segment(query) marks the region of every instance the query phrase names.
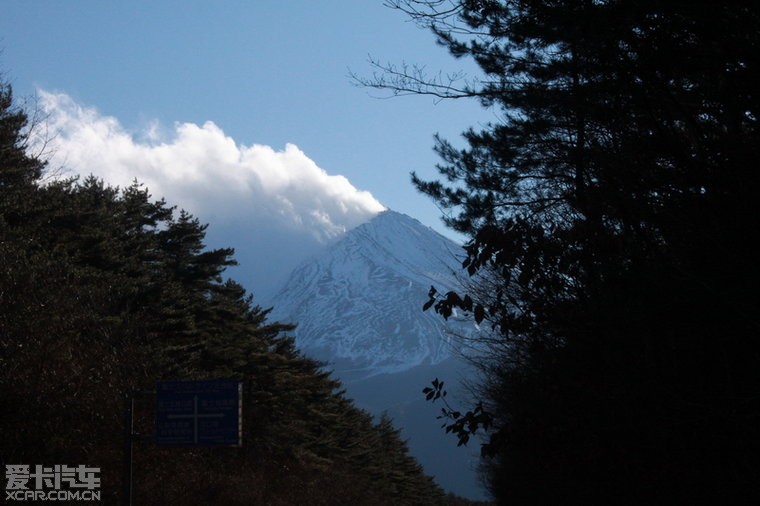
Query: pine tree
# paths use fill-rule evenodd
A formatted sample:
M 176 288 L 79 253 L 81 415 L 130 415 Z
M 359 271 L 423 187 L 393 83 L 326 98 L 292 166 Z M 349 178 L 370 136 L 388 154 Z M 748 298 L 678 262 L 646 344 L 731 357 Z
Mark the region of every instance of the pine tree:
M 412 180 L 418 188 L 448 212 L 447 224 L 471 237 L 464 266 L 470 274 L 483 273 L 491 293 L 431 295 L 430 306 L 447 317 L 455 306 L 473 311 L 476 321 L 489 321 L 499 334 L 491 353 L 482 362 L 488 377 L 482 391 L 489 416 L 453 420 L 462 437 L 492 421 L 496 424 L 486 447 L 489 484 L 498 500 L 531 503 L 580 501 L 611 502 L 681 501 L 739 493 L 757 495 L 757 453 L 760 437 L 750 421 L 757 418 L 758 355 L 755 350 L 758 272 L 751 247 L 758 237 L 752 209 L 758 198 L 758 23 L 760 12 L 754 4 L 601 2 L 403 1 L 390 2 L 427 27 L 454 56 L 474 59 L 484 76 L 462 84 L 427 78 L 414 68 L 385 66 L 385 73 L 365 84 L 397 93 L 422 93 L 447 98 L 474 98 L 497 112 L 501 121 L 465 131 L 466 149 L 438 139 L 441 181 Z

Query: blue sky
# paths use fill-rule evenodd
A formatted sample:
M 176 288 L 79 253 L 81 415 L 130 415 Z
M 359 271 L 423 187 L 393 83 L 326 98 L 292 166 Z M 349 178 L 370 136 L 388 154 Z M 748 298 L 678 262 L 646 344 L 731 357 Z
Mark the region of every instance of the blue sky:
M 313 229 L 322 217 L 335 227 L 351 227 L 377 210 L 376 202 L 409 215 L 453 238 L 438 220 L 440 213 L 431 201 L 414 190 L 408 178 L 411 169 L 428 178 L 436 177 L 433 133 L 455 140 L 465 128 L 492 119 L 473 101 L 434 102 L 430 97 L 376 98 L 379 93 L 353 85 L 348 70 L 369 76 L 368 54 L 383 61 L 425 64 L 431 71 L 473 71 L 466 63 L 452 59 L 430 34 L 414 25 L 402 13 L 384 7 L 381 0 L 189 1 L 70 2 L 38 1 L 4 1 L 0 27 L 0 69 L 18 97 L 38 95 L 54 121 L 54 162 L 74 172 L 93 172 L 117 185 L 136 176 L 147 184 L 153 193 L 194 212 L 201 220 L 227 230 L 230 238 L 236 225 L 256 220 L 271 197 L 284 201 L 302 218 L 313 200 L 320 209 L 308 211 L 315 221 L 302 224 Z M 224 190 L 252 183 L 237 176 L 216 178 L 217 160 L 204 151 L 218 149 L 220 159 L 269 159 L 268 171 L 291 170 L 290 159 L 320 190 L 303 185 L 297 174 L 289 182 L 290 194 L 240 193 L 239 200 L 224 197 Z M 194 163 L 188 144 L 196 148 L 210 172 L 201 177 L 181 165 Z M 344 216 L 336 219 L 324 202 L 336 194 Z M 246 199 L 263 201 L 257 208 L 241 202 Z M 216 196 L 204 197 L 216 185 Z M 250 165 L 229 170 L 250 170 Z

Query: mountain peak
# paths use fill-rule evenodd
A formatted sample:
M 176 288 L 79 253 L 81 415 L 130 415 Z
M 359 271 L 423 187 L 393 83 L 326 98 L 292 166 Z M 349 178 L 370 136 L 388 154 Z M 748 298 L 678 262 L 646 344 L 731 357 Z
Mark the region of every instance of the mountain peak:
M 389 208 L 380 212 L 371 219 L 370 222 L 381 222 L 391 220 L 404 221 L 414 223 L 420 226 L 424 226 L 418 220 L 407 215 L 403 213 L 398 212 Z
M 430 286 L 451 290 L 457 286 L 454 273 L 459 269 L 461 247 L 413 218 L 391 210 L 385 210 L 367 222 L 353 229 L 320 253 L 297 268 L 275 299 L 272 318 L 297 323 L 296 336 L 298 347 L 317 358 L 330 362 L 337 369 L 357 368 L 366 376 L 379 373 L 400 371 L 424 363 L 437 363 L 449 356 L 451 350 L 445 322 L 435 313 L 421 311 Z
M 375 215 L 372 219 L 356 228 L 367 227 L 372 228 L 377 227 L 400 226 L 408 227 L 414 229 L 418 229 L 432 232 L 433 234 L 440 235 L 431 228 L 422 224 L 419 220 L 402 213 L 389 209 L 387 209 Z

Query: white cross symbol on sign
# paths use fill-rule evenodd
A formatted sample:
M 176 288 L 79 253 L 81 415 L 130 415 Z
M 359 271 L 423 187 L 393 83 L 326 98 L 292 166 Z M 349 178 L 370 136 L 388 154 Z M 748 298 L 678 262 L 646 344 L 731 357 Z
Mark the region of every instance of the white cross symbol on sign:
M 201 418 L 221 418 L 225 415 L 220 413 L 216 414 L 199 414 L 198 409 L 198 397 L 196 394 L 194 397 L 194 409 L 192 414 L 171 414 L 167 415 L 167 419 L 171 419 L 192 418 L 194 425 L 194 443 L 198 443 L 198 420 Z

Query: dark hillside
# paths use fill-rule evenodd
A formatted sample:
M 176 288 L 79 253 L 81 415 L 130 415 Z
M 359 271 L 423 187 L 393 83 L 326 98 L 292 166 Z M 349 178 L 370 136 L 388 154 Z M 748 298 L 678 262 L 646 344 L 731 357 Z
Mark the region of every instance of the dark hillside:
M 25 154 L 26 114 L 13 106 L 10 87 L 0 87 L 0 435 L 0 465 L 86 465 L 100 468 L 102 500 L 112 505 L 121 499 L 126 399 L 131 392 L 152 390 L 160 379 L 236 378 L 243 382 L 243 448 L 158 449 L 151 441 L 134 442 L 134 498 L 138 504 L 434 504 L 452 502 L 414 460 L 388 418 L 377 423 L 343 396 L 340 383 L 320 370 L 319 364 L 300 355 L 287 333 L 293 326 L 267 321 L 268 310 L 260 308 L 238 283 L 222 278 L 226 267 L 234 264 L 232 249 L 209 250 L 204 246 L 205 226 L 193 217 L 151 197 L 139 184 L 119 190 L 93 178 L 40 184 L 45 162 Z M 149 395 L 135 399 L 135 431 L 146 434 L 152 432 L 153 398 Z

